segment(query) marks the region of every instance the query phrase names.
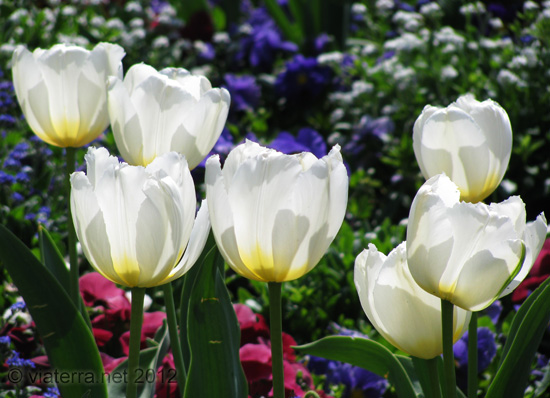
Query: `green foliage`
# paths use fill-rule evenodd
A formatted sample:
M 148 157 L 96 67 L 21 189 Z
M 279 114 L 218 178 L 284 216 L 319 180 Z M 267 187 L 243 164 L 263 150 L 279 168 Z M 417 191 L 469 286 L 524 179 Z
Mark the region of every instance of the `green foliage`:
M 99 381 L 98 377 L 103 377 L 103 366 L 91 331 L 63 288 L 46 267 L 38 261 L 30 251 L 8 230 L 0 224 L 0 259 L 8 271 L 19 292 L 23 298 L 41 336 L 50 362 L 54 368 L 63 371 L 84 372 L 91 377 L 82 382 L 77 383 L 73 381 L 57 383 L 59 390 L 65 398 L 79 398 L 88 393 L 97 398 L 107 397 L 106 385 Z

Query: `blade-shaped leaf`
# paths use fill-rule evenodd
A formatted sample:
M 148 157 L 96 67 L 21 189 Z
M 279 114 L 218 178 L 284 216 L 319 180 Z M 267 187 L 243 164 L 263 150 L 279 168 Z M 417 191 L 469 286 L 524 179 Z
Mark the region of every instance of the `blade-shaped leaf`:
M 216 250 L 210 252 L 198 271 L 189 303 L 188 326 L 188 338 L 191 357 L 184 397 L 188 398 L 205 397 L 243 398 L 248 396 L 246 379 L 241 364 L 239 355 L 240 337 L 240 328 L 223 278 L 219 270 L 223 264 L 223 260 Z
M 140 384 L 138 386 L 138 398 L 152 398 L 155 392 L 157 377 L 157 370 L 160 365 L 159 361 L 163 359 L 168 350 L 169 344 L 169 336 L 166 321 L 157 332 L 153 341 L 150 341 L 152 347 L 147 348 L 140 351 L 139 360 L 139 370 L 137 376 L 137 380 Z M 108 394 L 109 398 L 125 398 L 126 396 L 128 361 L 124 360 L 106 377 L 108 384 Z
M 78 372 L 92 376 L 84 378 L 81 383 L 58 383 L 59 391 L 64 398 L 80 398 L 86 394 L 95 398 L 107 397 L 107 391 L 105 383 L 97 383 L 103 375 L 103 367 L 98 350 L 91 331 L 64 289 L 52 274 L 32 253 L 27 247 L 4 226 L 0 224 L 0 258 L 17 288 L 23 298 L 41 336 L 50 362 L 53 368 L 61 372 Z M 93 382 L 87 382 L 93 378 Z
M 400 361 L 392 352 L 382 345 L 374 341 L 361 338 L 357 338 L 345 336 L 330 336 L 308 344 L 296 347 L 295 348 L 306 354 L 313 355 L 329 359 L 348 363 L 370 371 L 380 376 L 387 377 L 392 386 L 396 389 L 398 397 L 403 398 L 415 398 L 416 394 L 412 382 Z
M 39 243 L 42 262 L 44 265 L 56 279 L 68 294 L 70 295 L 69 288 L 70 290 L 70 272 L 66 265 L 62 255 L 61 254 L 51 236 L 44 227 L 40 226 L 39 229 Z M 91 331 L 92 325 L 81 296 L 80 301 L 81 314 Z
M 212 260 L 217 249 L 214 237 L 211 231 L 203 251 L 193 267 L 184 275 L 184 281 L 181 295 L 179 325 L 180 343 L 186 372 L 188 372 L 191 354 L 190 353 L 188 338 L 187 321 L 188 317 L 189 303 L 191 299 L 193 288 L 197 275 L 206 259 Z
M 535 354 L 550 320 L 550 308 L 548 304 L 550 299 L 550 277 L 532 293 L 520 308 L 513 321 L 503 352 L 503 359 L 486 395 L 487 398 L 494 398 L 506 396 L 508 398 L 523 397 L 527 385 L 531 367 Z

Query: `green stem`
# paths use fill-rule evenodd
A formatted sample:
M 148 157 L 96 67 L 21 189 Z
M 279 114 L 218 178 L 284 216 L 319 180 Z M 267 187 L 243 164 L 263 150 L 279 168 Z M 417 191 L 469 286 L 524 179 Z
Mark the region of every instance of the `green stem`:
M 477 398 L 478 380 L 478 338 L 477 334 L 478 318 L 477 312 L 472 312 L 471 319 L 469 324 L 468 339 L 468 398 Z
M 164 297 L 166 308 L 168 326 L 171 346 L 176 369 L 176 375 L 180 392 L 183 394 L 185 387 L 187 375 L 181 348 L 178 330 L 175 305 L 173 295 L 172 283 L 170 282 L 163 285 Z
M 453 348 L 453 334 L 454 330 L 453 323 L 453 318 L 454 306 L 451 302 L 442 299 L 441 302 L 442 324 L 443 359 L 444 363 L 444 375 L 445 385 L 443 389 L 445 398 L 456 398 L 456 379 Z
M 282 284 L 275 282 L 268 282 L 270 311 L 270 329 L 271 341 L 272 363 L 273 389 L 273 398 L 285 398 L 284 379 L 283 351 L 282 342 L 282 321 L 281 294 Z
M 315 391 L 311 390 L 307 392 L 306 393 L 303 398 L 311 398 L 309 397 L 316 398 L 320 398 L 320 396 Z
M 80 305 L 79 278 L 78 262 L 76 246 L 77 242 L 76 234 L 73 221 L 71 209 L 71 192 L 70 175 L 75 171 L 75 155 L 76 149 L 71 147 L 65 148 L 66 156 L 66 175 L 65 182 L 68 217 L 67 222 L 68 242 L 68 246 L 70 269 L 70 295 L 73 302 L 79 311 L 81 310 Z
M 434 398 L 441 398 L 441 389 L 439 376 L 438 365 L 438 361 L 439 357 L 434 358 L 425 360 L 428 367 L 431 387 L 432 395 L 430 395 Z
M 143 320 L 143 307 L 145 291 L 145 288 L 135 287 L 131 291 L 131 307 L 130 330 L 130 340 L 128 362 L 128 381 L 126 391 L 126 398 L 133 398 L 137 397 L 137 370 L 139 367 L 139 361 L 141 337 L 141 332 Z

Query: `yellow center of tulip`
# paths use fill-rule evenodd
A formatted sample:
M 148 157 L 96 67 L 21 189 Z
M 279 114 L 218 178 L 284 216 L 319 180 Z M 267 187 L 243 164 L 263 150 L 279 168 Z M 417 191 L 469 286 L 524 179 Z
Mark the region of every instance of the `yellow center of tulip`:
M 133 287 L 137 286 L 139 281 L 140 269 L 139 265 L 135 259 L 130 257 L 124 254 L 121 258 L 117 259 L 113 259 L 113 267 L 115 271 L 118 276 L 123 282 L 123 284 L 129 287 Z
M 248 271 L 254 275 L 256 280 L 267 282 L 282 282 L 294 280 L 302 276 L 308 271 L 306 263 L 300 266 L 291 267 L 290 264 L 279 264 L 275 263 L 273 256 L 267 253 L 257 244 L 253 250 L 249 251 L 240 251 L 241 258 Z M 249 278 L 252 277 L 245 273 L 241 273 L 242 276 Z

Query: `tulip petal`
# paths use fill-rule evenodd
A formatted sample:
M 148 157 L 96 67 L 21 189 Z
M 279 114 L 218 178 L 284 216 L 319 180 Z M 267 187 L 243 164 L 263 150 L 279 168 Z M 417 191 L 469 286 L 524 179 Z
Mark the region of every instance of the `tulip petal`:
M 233 219 L 234 215 L 230 205 L 226 188 L 227 182 L 223 176 L 219 160 L 219 156 L 215 155 L 207 159 L 206 168 L 205 181 L 206 185 L 208 206 L 212 228 L 218 248 L 223 257 L 235 272 L 247 278 L 261 281 L 262 279 L 247 268 L 242 261 L 237 244 Z
M 172 270 L 167 278 L 162 283 L 167 283 L 178 278 L 190 270 L 192 266 L 196 263 L 206 244 L 210 230 L 210 222 L 207 201 L 203 200 L 200 208 L 197 214 L 188 244 L 184 254 L 177 266 Z
M 500 295 L 499 298 L 510 294 L 527 276 L 531 270 L 535 261 L 543 246 L 547 232 L 547 222 L 544 214 L 542 213 L 537 217 L 535 221 L 528 223 L 525 229 L 524 236 L 526 254 L 520 271 L 518 273 L 510 283 L 503 291 Z
M 134 107 L 130 97 L 126 90 L 123 82 L 118 78 L 112 77 L 108 81 L 108 108 L 111 125 L 117 148 L 126 162 L 133 165 L 143 165 L 143 132 L 140 121 L 140 116 Z
M 370 321 L 385 339 L 398 348 L 419 358 L 430 359 L 442 354 L 442 345 L 440 299 L 427 293 L 416 284 L 409 271 L 406 260 L 406 246 L 404 241 L 387 256 L 379 253 L 374 245 L 370 244 L 368 250 L 364 250 L 357 258 L 355 262 L 354 280 L 362 306 Z M 455 307 L 453 341 L 457 341 L 465 331 L 470 317 L 470 313 Z

